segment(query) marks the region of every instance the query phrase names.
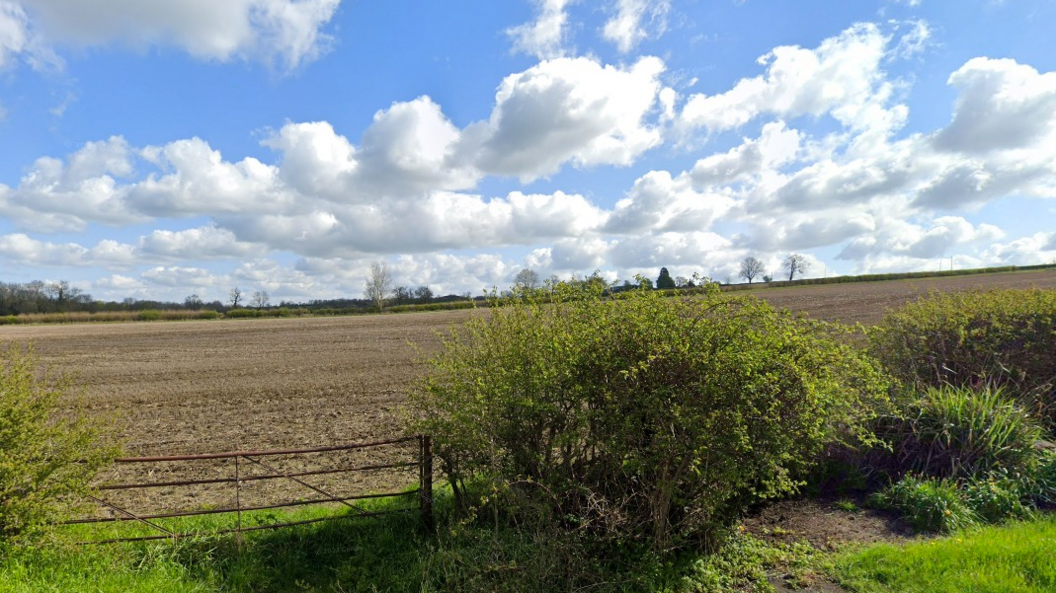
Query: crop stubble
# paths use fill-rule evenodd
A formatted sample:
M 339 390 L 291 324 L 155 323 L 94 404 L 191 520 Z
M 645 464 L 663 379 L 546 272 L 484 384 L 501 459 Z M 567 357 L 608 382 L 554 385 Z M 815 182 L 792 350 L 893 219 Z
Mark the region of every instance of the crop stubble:
M 466 321 L 473 311 L 444 312 L 356 317 L 1 327 L 0 341 L 33 342 L 43 364 L 51 370 L 75 375 L 93 412 L 115 415 L 129 455 L 170 455 L 242 450 L 302 448 L 383 439 L 400 433 L 396 413 L 412 381 L 423 371 L 412 343 L 427 356 L 441 344 L 437 332 Z M 1056 271 L 753 290 L 772 304 L 827 320 L 875 323 L 886 311 L 928 291 L 999 287 L 1056 287 Z M 114 493 L 114 500 L 146 510 L 234 504 L 234 491 L 230 484 Z M 232 461 L 170 463 L 152 467 L 118 466 L 106 478 L 111 482 L 221 477 L 234 474 Z M 412 450 L 387 449 L 263 460 L 282 472 L 411 460 Z M 415 483 L 414 469 L 400 473 L 384 472 L 304 478 L 315 486 L 336 494 L 407 486 Z M 264 504 L 297 497 L 318 498 L 318 494 L 288 480 L 245 483 L 241 504 Z M 271 472 L 242 461 L 242 475 Z

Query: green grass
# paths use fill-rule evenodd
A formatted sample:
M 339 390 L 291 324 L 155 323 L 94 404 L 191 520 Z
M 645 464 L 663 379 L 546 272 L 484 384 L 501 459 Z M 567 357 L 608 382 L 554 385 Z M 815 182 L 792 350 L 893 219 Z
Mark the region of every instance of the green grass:
M 836 561 L 833 569 L 843 586 L 860 593 L 1051 593 L 1056 590 L 1056 517 L 1051 516 L 1033 521 L 969 530 L 942 539 L 920 540 L 903 545 L 879 545 L 841 555 Z

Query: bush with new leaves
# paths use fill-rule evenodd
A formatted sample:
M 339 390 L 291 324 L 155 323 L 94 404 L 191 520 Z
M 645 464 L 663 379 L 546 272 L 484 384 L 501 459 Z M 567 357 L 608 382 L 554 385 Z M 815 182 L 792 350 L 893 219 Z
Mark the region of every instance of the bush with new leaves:
M 440 461 L 458 496 L 465 498 L 468 486 L 484 484 L 486 492 L 517 488 L 541 492 L 563 522 L 625 539 L 639 539 L 665 550 L 727 521 L 749 502 L 795 491 L 795 475 L 813 463 L 826 444 L 869 437 L 862 424 L 887 396 L 883 377 L 869 360 L 834 338 L 835 328 L 793 318 L 754 298 L 729 298 L 712 289 L 701 295 L 669 297 L 644 289 L 607 296 L 601 286 L 560 284 L 548 287 L 546 304 L 525 293 L 500 301 L 446 338 L 441 352 L 430 361 L 430 371 L 410 398 L 411 430 L 433 435 Z
M 1056 427 L 1056 291 L 1052 290 L 1003 290 L 931 294 L 886 316 L 870 336 L 872 352 L 894 376 L 910 388 L 989 385 L 1002 388 L 1034 416 Z
M 100 424 L 76 413 L 61 410 L 62 399 L 70 389 L 68 381 L 54 379 L 39 370 L 32 350 L 10 345 L 0 352 L 0 548 L 36 535 L 48 524 L 62 517 L 77 500 L 77 495 L 86 492 L 94 474 L 116 454 L 116 449 L 106 438 Z

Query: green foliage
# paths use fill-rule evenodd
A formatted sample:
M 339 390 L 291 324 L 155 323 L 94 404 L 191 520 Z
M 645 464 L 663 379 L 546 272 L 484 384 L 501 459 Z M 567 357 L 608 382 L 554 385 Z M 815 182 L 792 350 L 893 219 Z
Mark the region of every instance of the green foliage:
M 676 288 L 675 280 L 671 277 L 669 272 L 665 266 L 660 271 L 656 284 L 656 289 L 672 289 Z
M 878 507 L 899 512 L 911 526 L 919 531 L 942 532 L 947 533 L 973 525 L 978 521 L 976 515 L 963 498 L 956 482 L 948 479 L 922 478 L 910 475 L 880 491 L 871 498 L 871 502 Z
M 898 545 L 884 544 L 840 554 L 833 567 L 842 585 L 858 593 L 965 593 L 1051 593 L 1056 587 L 1056 518 L 1050 517 L 1036 521 L 1012 523 L 1006 526 L 983 528 L 957 534 L 953 537 L 919 540 Z
M 1056 291 L 1035 289 L 931 294 L 887 316 L 871 336 L 871 349 L 897 379 L 912 387 L 955 385 L 962 386 L 985 384 L 1003 387 L 1031 413 L 1056 424 L 1056 323 Z
M 154 309 L 145 309 L 138 312 L 138 320 L 143 321 L 157 321 L 162 319 L 162 312 L 158 310 Z
M 48 523 L 62 517 L 67 508 L 62 500 L 86 492 L 95 473 L 116 454 L 116 449 L 105 440 L 101 425 L 81 415 L 62 412 L 60 407 L 70 387 L 67 382 L 50 378 L 39 371 L 33 350 L 10 345 L 0 355 L 0 546 L 25 540 L 42 532 Z
M 500 490 L 525 479 L 549 492 L 552 505 L 567 522 L 624 538 L 640 538 L 661 549 L 725 523 L 749 501 L 786 494 L 799 487 L 793 476 L 809 466 L 826 444 L 869 436 L 861 424 L 885 397 L 885 383 L 870 361 L 834 339 L 831 327 L 792 318 L 753 298 L 726 298 L 713 288 L 692 298 L 639 289 L 608 299 L 601 289 L 588 285 L 556 285 L 543 304 L 530 295 L 492 303 L 490 314 L 478 316 L 448 337 L 410 401 L 410 430 L 433 435 L 443 470 L 465 502 L 466 485 L 480 479 Z
M 890 446 L 890 454 L 881 454 L 883 466 L 895 477 L 911 472 L 927 476 L 960 478 L 1002 470 L 1015 473 L 1030 474 L 1037 468 L 1039 456 L 1035 445 L 1045 434 L 1035 421 L 1001 389 L 958 387 L 927 388 L 903 402 L 898 416 L 883 417 L 877 422 L 876 435 Z
M 995 524 L 1014 519 L 1025 519 L 1031 515 L 1032 509 L 1030 505 L 1024 503 L 1025 495 L 1021 481 L 991 477 L 987 479 L 976 479 L 969 482 L 963 487 L 963 496 L 967 504 L 983 522 Z

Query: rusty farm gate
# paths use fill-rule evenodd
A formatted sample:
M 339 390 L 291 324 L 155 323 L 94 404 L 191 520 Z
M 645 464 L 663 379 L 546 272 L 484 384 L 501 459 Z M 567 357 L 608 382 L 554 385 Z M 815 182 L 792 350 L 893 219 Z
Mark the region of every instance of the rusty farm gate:
M 63 525 L 114 522 L 135 522 L 150 527 L 154 535 L 114 538 L 85 542 L 95 544 L 166 539 L 275 529 L 344 518 L 369 517 L 395 513 L 418 513 L 423 526 L 431 528 L 433 521 L 433 461 L 430 438 L 426 435 L 378 441 L 312 448 L 257 451 L 236 451 L 205 454 L 118 458 L 114 462 L 120 466 L 133 466 L 132 471 L 123 471 L 122 475 L 146 475 L 152 478 L 157 474 L 179 478 L 180 472 L 155 470 L 167 464 L 180 463 L 186 469 L 194 464 L 211 463 L 213 475 L 206 477 L 136 481 L 97 486 L 98 496 L 88 495 L 105 514 L 65 521 Z M 179 489 L 195 488 L 230 489 L 228 500 L 233 499 L 233 504 L 212 505 L 201 508 L 175 511 L 155 508 L 151 510 L 133 510 L 128 503 L 114 500 L 120 493 L 164 491 L 165 497 L 140 496 L 149 500 L 170 497 Z M 364 491 L 335 493 L 333 486 L 320 484 L 317 480 L 323 477 L 380 472 L 408 471 L 417 469 L 417 486 L 399 491 L 379 492 Z M 394 448 L 404 459 L 305 469 L 282 468 L 276 459 L 283 460 Z M 307 505 L 328 504 L 341 504 L 352 512 L 294 521 L 243 526 L 243 513 Z M 160 524 L 156 520 L 211 514 L 235 514 L 236 527 L 205 532 L 183 533 Z M 248 501 L 245 495 L 251 484 L 284 481 L 287 490 L 311 494 L 306 498 L 277 500 L 273 497 L 263 503 Z M 413 497 L 418 502 L 407 507 L 379 512 L 361 509 L 355 502 L 368 499 Z M 133 468 L 148 467 L 144 473 Z

